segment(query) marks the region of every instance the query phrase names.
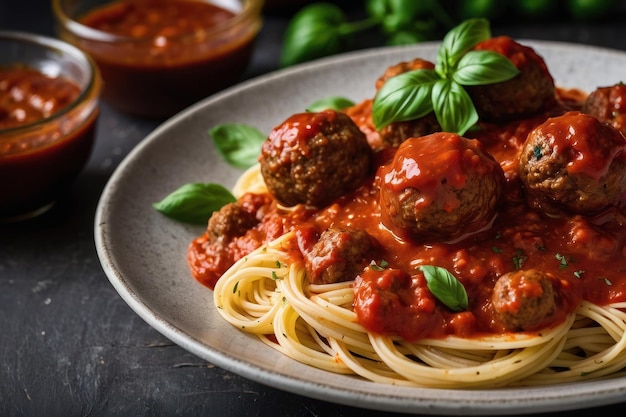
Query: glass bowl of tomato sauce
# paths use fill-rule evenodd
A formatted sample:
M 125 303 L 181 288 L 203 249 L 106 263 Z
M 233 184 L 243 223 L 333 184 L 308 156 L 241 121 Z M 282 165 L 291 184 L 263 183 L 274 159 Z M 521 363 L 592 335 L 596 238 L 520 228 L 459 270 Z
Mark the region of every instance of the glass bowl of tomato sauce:
M 91 58 L 75 47 L 60 40 L 28 33 L 0 31 L 0 222 L 7 222 L 32 217 L 45 211 L 66 191 L 89 159 L 95 136 L 95 127 L 99 112 L 99 98 L 102 84 L 97 67 Z
M 255 41 L 262 24 L 261 13 L 264 0 L 53 0 L 53 9 L 60 38 L 80 48 L 92 56 L 99 66 L 105 85 L 102 98 L 116 108 L 126 113 L 154 118 L 166 118 L 213 93 L 239 81 L 250 61 Z

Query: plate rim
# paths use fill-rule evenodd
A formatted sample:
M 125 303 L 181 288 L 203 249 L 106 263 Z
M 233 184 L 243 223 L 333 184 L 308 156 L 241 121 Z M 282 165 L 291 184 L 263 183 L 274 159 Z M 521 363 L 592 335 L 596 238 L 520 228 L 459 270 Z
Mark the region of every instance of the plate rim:
M 626 392 L 626 377 L 619 377 L 624 383 L 616 387 L 613 379 L 550 386 L 552 395 L 537 399 L 531 396 L 521 396 L 515 400 L 503 401 L 496 393 L 507 391 L 531 393 L 537 391 L 544 391 L 546 387 L 532 387 L 473 390 L 454 390 L 430 388 L 415 388 L 415 392 L 433 394 L 410 399 L 405 396 L 377 395 L 349 388 L 334 390 L 330 396 L 327 386 L 263 368 L 216 350 L 183 331 L 165 318 L 160 316 L 127 284 L 127 279 L 116 264 L 106 226 L 110 208 L 109 201 L 117 186 L 132 163 L 150 147 L 164 132 L 226 98 L 253 89 L 258 85 L 352 61 L 392 54 L 437 48 L 441 42 L 425 42 L 420 44 L 407 46 L 370 48 L 340 54 L 260 75 L 235 85 L 202 100 L 164 121 L 135 146 L 122 160 L 108 179 L 97 204 L 94 220 L 94 239 L 97 255 L 103 270 L 109 281 L 121 297 L 145 322 L 167 338 L 191 353 L 223 369 L 245 378 L 274 388 L 324 401 L 374 410 L 410 413 L 431 413 L 445 415 L 460 413 L 473 415 L 482 414 L 511 414 L 561 411 L 605 405 L 621 402 Z M 626 51 L 590 45 L 567 42 L 520 39 L 517 42 L 540 48 L 570 49 L 582 52 L 586 50 L 625 58 Z M 445 393 L 466 393 L 467 397 L 458 399 L 446 397 Z

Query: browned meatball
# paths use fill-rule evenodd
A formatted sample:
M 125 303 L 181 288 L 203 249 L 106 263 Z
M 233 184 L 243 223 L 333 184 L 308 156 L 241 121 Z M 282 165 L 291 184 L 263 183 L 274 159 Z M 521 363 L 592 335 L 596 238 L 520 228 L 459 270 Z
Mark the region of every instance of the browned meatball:
M 429 61 L 419 58 L 415 58 L 415 59 L 398 63 L 387 68 L 384 74 L 377 79 L 375 84 L 376 90 L 379 90 L 389 78 L 393 77 L 406 72 L 421 69 L 435 69 L 435 64 Z
M 617 202 L 626 189 L 626 140 L 616 129 L 609 125 L 601 122 L 593 116 L 577 112 L 569 112 L 564 115 L 551 118 L 531 131 L 521 151 L 519 159 L 519 174 L 529 206 L 552 215 L 558 215 L 563 211 L 585 214 L 593 214 Z
M 497 321 L 505 328 L 512 331 L 529 330 L 535 327 L 552 314 L 556 306 L 556 298 L 551 275 L 534 269 L 511 272 L 503 275 L 495 283 L 491 299 Z
M 522 45 L 508 37 L 504 36 L 489 39 L 478 44 L 474 49 L 479 50 L 490 50 L 501 54 L 508 58 L 521 72 L 512 79 L 502 82 L 488 85 L 467 87 L 468 92 L 474 103 L 481 119 L 495 122 L 524 117 L 538 112 L 547 103 L 555 101 L 555 90 L 554 81 L 544 61 L 532 48 Z
M 382 167 L 379 174 L 381 183 L 380 187 L 381 217 L 383 224 L 401 237 L 408 237 L 420 241 L 432 241 L 436 240 L 451 241 L 485 228 L 493 221 L 503 188 L 504 176 L 502 169 L 492 156 L 486 152 L 480 142 L 464 138 L 452 133 L 441 132 L 419 138 L 410 138 L 399 147 L 391 163 Z
M 236 237 L 244 235 L 247 231 L 255 226 L 258 222 L 254 213 L 247 210 L 237 203 L 232 203 L 224 205 L 220 210 L 213 213 L 208 222 L 207 233 L 211 243 L 221 240 L 229 241 Z
M 273 130 L 263 145 L 259 159 L 261 171 L 269 192 L 282 204 L 288 206 L 303 204 L 319 207 L 323 207 L 339 197 L 357 188 L 369 174 L 372 152 L 365 136 L 352 119 L 345 114 L 330 109 L 319 113 L 302 113 L 293 115 Z
M 373 246 L 373 238 L 364 230 L 329 228 L 321 234 L 318 241 L 305 255 L 305 266 L 309 280 L 315 284 L 325 284 L 351 280 L 370 263 L 369 253 Z
M 379 130 L 380 139 L 384 147 L 396 147 L 406 139 L 412 137 L 418 137 L 441 131 L 442 130 L 434 114 L 433 112 L 421 118 L 409 121 L 395 122 L 390 124 Z M 389 78 L 393 77 L 406 72 L 421 69 L 434 69 L 435 65 L 431 62 L 418 58 L 411 61 L 399 63 L 388 68 L 382 76 L 377 79 L 376 84 L 376 89 L 379 90 Z
M 615 85 L 607 87 L 601 87 L 592 92 L 588 97 L 583 106 L 582 112 L 593 115 L 601 121 L 609 123 L 623 134 L 626 135 L 626 84 L 620 83 Z
M 408 138 L 425 136 L 442 130 L 433 112 L 429 114 L 421 118 L 413 120 L 391 123 L 379 130 L 381 141 L 386 147 L 397 147 Z

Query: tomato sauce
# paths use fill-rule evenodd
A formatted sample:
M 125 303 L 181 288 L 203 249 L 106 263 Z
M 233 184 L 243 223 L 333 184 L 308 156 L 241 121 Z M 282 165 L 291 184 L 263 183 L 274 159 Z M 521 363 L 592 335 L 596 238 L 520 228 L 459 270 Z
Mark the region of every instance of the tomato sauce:
M 66 115 L 55 117 L 75 102 L 81 93 L 80 87 L 68 79 L 60 77 L 50 77 L 34 69 L 17 66 L 0 69 L 0 179 L 0 218 L 9 218 L 37 209 L 56 198 L 60 190 L 64 189 L 81 170 L 88 158 L 93 144 L 97 111 L 91 112 L 86 120 L 70 112 Z
M 532 330 L 537 331 L 558 324 L 574 311 L 583 299 L 599 305 L 626 301 L 626 231 L 623 226 L 624 218 L 617 206 L 593 216 L 567 215 L 556 218 L 547 216 L 528 207 L 521 194 L 517 176 L 517 155 L 529 131 L 553 115 L 579 108 L 584 97 L 580 92 L 559 90 L 559 103 L 538 116 L 500 126 L 482 124 L 480 129 L 466 135 L 480 140 L 503 168 L 506 181 L 504 197 L 494 222 L 487 228 L 453 243 L 431 242 L 423 244 L 396 235 L 381 223 L 381 213 L 379 188 L 380 176 L 393 153 L 388 150 L 378 153 L 378 169 L 369 181 L 352 193 L 342 197 L 321 211 L 299 207 L 293 212 L 283 212 L 275 205 L 266 208 L 268 213 L 260 224 L 242 238 L 248 246 L 250 236 L 257 235 L 256 247 L 278 233 L 305 227 L 322 231 L 330 227 L 365 229 L 379 244 L 375 262 L 389 265 L 382 270 L 368 268 L 356 279 L 363 288 L 356 292 L 358 321 L 372 332 L 399 335 L 408 340 L 449 335 L 468 337 L 509 332 L 496 319 L 490 297 L 496 280 L 506 272 L 535 269 L 555 276 L 556 310 Z M 446 268 L 462 283 L 468 293 L 469 305 L 465 311 L 455 312 L 445 307 L 428 292 L 423 275 L 418 273 L 420 265 L 433 265 Z M 200 268 L 192 262 L 191 267 L 194 277 L 210 287 L 224 270 Z M 293 242 L 293 247 L 311 247 L 315 238 L 311 233 L 295 233 L 299 242 Z M 201 237 L 190 245 L 189 259 L 197 258 L 203 250 Z M 355 121 L 367 120 L 366 114 L 350 114 Z M 293 262 L 303 262 L 297 251 L 292 251 Z M 529 285 L 524 291 L 531 293 L 538 289 Z M 434 165 L 444 156 L 433 155 Z M 355 107 L 367 111 L 368 107 L 361 103 Z
M 35 122 L 50 116 L 73 102 L 80 93 L 80 88 L 75 84 L 67 79 L 49 77 L 34 69 L 16 67 L 11 69 L 6 68 L 0 69 L 0 129 L 6 129 Z M 0 154 L 12 153 L 8 146 L 16 146 L 12 144 L 4 144 L 0 150 Z M 20 150 L 32 145 L 19 143 Z
M 68 33 L 63 34 L 96 59 L 106 86 L 102 96 L 121 110 L 135 114 L 154 117 L 169 116 L 208 95 L 237 81 L 250 59 L 254 40 L 260 26 L 259 18 L 237 21 L 235 13 L 208 2 L 188 0 L 121 0 L 95 9 L 79 19 L 81 24 L 113 36 L 100 39 Z

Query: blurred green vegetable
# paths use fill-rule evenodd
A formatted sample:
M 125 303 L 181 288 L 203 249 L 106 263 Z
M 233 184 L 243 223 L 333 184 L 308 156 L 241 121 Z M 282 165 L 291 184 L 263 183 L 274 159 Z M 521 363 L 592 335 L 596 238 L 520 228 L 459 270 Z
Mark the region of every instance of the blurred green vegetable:
M 520 18 L 527 21 L 572 18 L 578 20 L 595 20 L 608 16 L 615 11 L 618 4 L 617 0 L 416 0 L 362 0 L 364 7 L 362 20 L 351 22 L 339 6 L 329 2 L 312 3 L 298 11 L 289 23 L 284 38 L 280 63 L 283 67 L 342 52 L 350 49 L 352 40 L 356 35 L 366 31 L 374 31 L 382 37 L 380 45 L 406 45 L 437 39 L 458 23 L 471 18 L 484 18 L 491 21 L 500 20 L 513 21 Z
M 607 16 L 615 9 L 617 1 L 613 0 L 568 0 L 567 6 L 570 14 L 575 18 L 579 20 L 592 20 Z
M 507 2 L 502 0 L 462 0 L 458 2 L 458 16 L 463 20 L 474 18 L 481 18 L 494 19 L 500 16 L 505 9 Z
M 291 19 L 285 33 L 280 61 L 283 67 L 330 55 L 347 50 L 352 37 L 361 32 L 376 29 L 384 36 L 386 45 L 410 44 L 433 38 L 439 29 L 446 31 L 453 26 L 453 21 L 437 0 L 367 0 L 365 4 L 366 17 L 352 23 L 338 6 L 330 3 L 313 3 L 303 8 Z
M 514 0 L 513 5 L 514 11 L 520 16 L 527 18 L 534 19 L 546 18 L 554 14 L 559 8 L 560 0 Z
M 283 46 L 281 61 L 281 66 L 288 66 L 293 64 L 310 60 L 337 53 L 343 49 L 342 45 L 345 40 L 353 31 L 357 31 L 364 27 L 369 26 L 369 22 L 363 22 L 359 25 L 353 25 L 348 22 L 343 12 L 338 6 L 328 3 L 314 3 L 304 8 L 294 16 L 287 29 Z

